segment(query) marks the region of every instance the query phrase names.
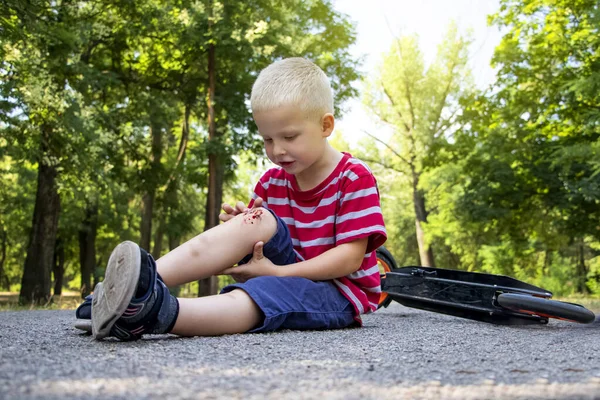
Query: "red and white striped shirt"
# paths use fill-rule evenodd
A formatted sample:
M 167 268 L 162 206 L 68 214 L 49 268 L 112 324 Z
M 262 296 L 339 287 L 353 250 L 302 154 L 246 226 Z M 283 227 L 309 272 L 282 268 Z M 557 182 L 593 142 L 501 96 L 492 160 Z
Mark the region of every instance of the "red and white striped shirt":
M 355 273 L 332 280 L 340 291 L 353 305 L 357 321 L 361 322 L 358 315 L 376 311 L 381 291 L 379 270 L 377 264 L 375 250 L 384 243 L 387 237 L 375 178 L 366 164 L 345 152 L 343 157 L 333 172 L 319 186 L 307 191 L 301 191 L 294 176 L 285 172 L 282 168 L 272 168 L 261 177 L 254 190 L 250 208 L 257 197 L 261 197 L 265 205 L 285 221 L 289 229 L 298 260 L 307 260 L 317 256 L 338 245 L 367 237 L 369 238 L 365 256 L 359 269 Z

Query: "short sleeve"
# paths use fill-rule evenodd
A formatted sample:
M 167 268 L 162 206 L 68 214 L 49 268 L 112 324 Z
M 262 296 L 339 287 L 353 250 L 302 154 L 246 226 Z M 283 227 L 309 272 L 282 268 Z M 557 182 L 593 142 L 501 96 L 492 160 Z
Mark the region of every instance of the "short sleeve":
M 343 191 L 340 197 L 340 206 L 339 211 L 336 217 L 336 246 L 363 238 L 368 237 L 367 253 L 374 251 L 386 241 L 387 236 L 380 204 L 379 194 L 375 179 L 373 175 L 368 172 L 360 176 L 354 176 L 354 180 L 348 179 L 348 183 L 344 186 Z
M 263 200 L 263 206 L 267 206 L 267 189 L 269 180 L 268 171 L 264 174 L 263 174 L 255 186 L 254 190 L 252 194 L 251 199 L 248 205 L 249 209 L 253 206 L 255 201 L 257 197 L 261 197 Z

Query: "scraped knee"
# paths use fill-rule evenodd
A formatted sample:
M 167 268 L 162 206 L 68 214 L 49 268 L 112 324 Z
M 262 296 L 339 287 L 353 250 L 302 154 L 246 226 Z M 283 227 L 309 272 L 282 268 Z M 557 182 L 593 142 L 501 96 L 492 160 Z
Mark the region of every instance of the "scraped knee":
M 267 241 L 274 235 L 277 230 L 277 221 L 274 215 L 268 210 L 262 207 L 258 207 L 256 208 L 248 209 L 243 213 L 239 215 L 235 218 L 239 218 L 244 229 L 248 229 L 248 227 L 253 227 L 252 231 L 256 231 L 259 237 L 259 240 Z
M 250 224 L 261 223 L 264 218 L 268 218 L 268 215 L 272 217 L 271 213 L 264 208 L 260 207 L 261 208 L 257 208 L 247 209 L 243 214 L 242 220 L 244 224 Z

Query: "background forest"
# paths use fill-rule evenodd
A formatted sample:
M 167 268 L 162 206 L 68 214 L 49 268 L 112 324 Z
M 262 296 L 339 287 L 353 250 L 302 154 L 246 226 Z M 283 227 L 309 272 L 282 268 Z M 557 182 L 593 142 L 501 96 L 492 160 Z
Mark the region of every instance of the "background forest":
M 335 10 L 331 0 L 172 0 L 2 0 L 0 10 L 0 291 L 19 292 L 22 303 L 45 303 L 64 289 L 87 295 L 102 277 L 110 250 L 123 239 L 135 240 L 157 257 L 217 223 L 222 201 L 247 200 L 256 179 L 268 165 L 248 107 L 251 85 L 261 69 L 281 57 L 300 56 L 313 60 L 330 76 L 338 105 L 359 95 L 369 113 L 375 116 L 388 133 L 364 132 L 359 142 L 350 144 L 342 130 L 332 140 L 335 146 L 369 162 L 378 179 L 389 239 L 386 245 L 401 265 L 417 264 L 509 275 L 543 287 L 561 296 L 577 294 L 600 296 L 600 7 L 595 0 L 502 0 L 499 11 L 488 20 L 504 34 L 492 62 L 498 73 L 495 82 L 483 90 L 475 87 L 468 62 L 473 38 L 451 23 L 435 59 L 426 63 L 415 35 L 399 35 L 381 60 L 376 74 L 360 75 L 360 61 L 348 51 L 356 39 L 356 29 L 349 17 Z M 214 278 L 183 288 L 183 295 L 214 294 L 219 284 Z M 355 82 L 363 82 L 360 94 Z

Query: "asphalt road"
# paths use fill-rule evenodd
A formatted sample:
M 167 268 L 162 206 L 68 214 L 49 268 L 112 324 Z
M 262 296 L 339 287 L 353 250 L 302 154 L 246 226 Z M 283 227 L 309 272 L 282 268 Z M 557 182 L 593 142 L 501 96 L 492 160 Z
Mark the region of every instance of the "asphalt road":
M 74 311 L 44 311 L 0 312 L 0 399 L 283 399 L 492 399 L 600 399 L 600 321 L 587 325 L 551 321 L 548 325 L 520 327 L 499 326 L 406 308 L 394 302 L 389 308 L 366 317 L 364 328 L 333 331 L 289 331 L 267 334 L 252 334 L 205 338 L 181 338 L 169 335 L 155 336 L 131 343 L 108 341 L 98 342 L 72 328 Z

